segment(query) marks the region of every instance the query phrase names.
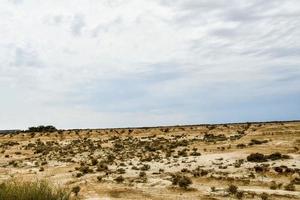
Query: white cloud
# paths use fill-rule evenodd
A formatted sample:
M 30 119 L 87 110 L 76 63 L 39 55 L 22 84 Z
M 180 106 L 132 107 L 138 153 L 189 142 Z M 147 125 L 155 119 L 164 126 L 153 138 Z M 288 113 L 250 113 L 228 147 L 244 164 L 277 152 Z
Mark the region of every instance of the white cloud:
M 217 117 L 218 110 L 211 108 L 210 112 L 205 110 L 210 107 L 212 102 L 223 108 L 227 106 L 224 102 L 232 102 L 234 98 L 243 103 L 241 108 L 247 107 L 250 100 L 254 102 L 266 95 L 275 102 L 282 95 L 294 110 L 300 89 L 299 55 L 300 51 L 300 4 L 298 0 L 284 1 L 268 1 L 258 0 L 252 1 L 196 0 L 173 1 L 169 0 L 148 1 L 144 0 L 113 0 L 101 1 L 95 0 L 45 1 L 41 3 L 35 0 L 18 1 L 7 0 L 0 5 L 0 90 L 3 101 L 0 106 L 1 114 L 0 128 L 22 128 L 39 123 L 55 123 L 61 127 L 88 126 L 92 127 L 105 126 L 116 126 L 202 122 L 217 121 L 227 121 Z M 240 119 L 257 119 L 244 112 Z M 288 114 L 282 118 L 288 119 L 300 116 Z M 257 115 L 265 111 L 258 108 Z M 229 111 L 225 109 L 223 116 L 227 116 Z M 264 113 L 264 119 L 268 119 L 268 114 Z M 196 98 L 206 99 L 200 102 Z M 10 113 L 9 117 L 1 113 Z

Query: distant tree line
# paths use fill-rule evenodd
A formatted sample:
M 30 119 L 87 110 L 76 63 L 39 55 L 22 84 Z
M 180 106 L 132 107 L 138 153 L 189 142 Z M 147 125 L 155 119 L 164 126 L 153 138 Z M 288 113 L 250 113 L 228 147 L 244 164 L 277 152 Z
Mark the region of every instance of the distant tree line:
M 54 132 L 58 130 L 54 127 L 55 126 L 49 125 L 45 126 L 41 125 L 42 126 L 33 127 L 29 127 L 27 131 L 28 132 Z
M 17 133 L 21 131 L 19 130 L 0 130 L 0 134 L 4 134 Z

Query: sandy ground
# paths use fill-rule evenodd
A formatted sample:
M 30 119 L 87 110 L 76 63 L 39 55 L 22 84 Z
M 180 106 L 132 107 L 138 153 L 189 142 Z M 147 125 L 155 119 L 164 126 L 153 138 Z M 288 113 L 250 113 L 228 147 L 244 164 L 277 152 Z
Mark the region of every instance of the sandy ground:
M 78 198 L 92 200 L 103 199 L 202 199 L 206 200 L 221 199 L 261 199 L 265 196 L 269 199 L 300 199 L 300 122 L 284 122 L 280 123 L 254 123 L 219 125 L 178 126 L 172 127 L 84 130 L 67 130 L 50 133 L 28 133 L 8 134 L 0 136 L 0 183 L 13 178 L 28 180 L 46 179 L 56 184 L 71 188 L 79 185 L 81 189 Z M 176 177 L 189 179 L 192 183 L 181 188 L 175 181 Z M 263 154 L 265 160 L 248 160 L 248 156 L 255 153 Z M 227 188 L 231 185 L 237 186 L 237 191 L 229 192 Z

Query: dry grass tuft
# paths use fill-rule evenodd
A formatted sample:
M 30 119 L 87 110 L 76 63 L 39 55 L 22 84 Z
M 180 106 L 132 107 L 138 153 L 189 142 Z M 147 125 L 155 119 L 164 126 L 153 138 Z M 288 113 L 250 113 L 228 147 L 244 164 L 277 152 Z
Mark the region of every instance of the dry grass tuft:
M 26 182 L 24 181 L 11 180 L 7 182 L 0 185 L 0 199 L 11 200 L 69 200 L 70 198 L 70 193 L 66 190 L 62 188 L 55 187 L 49 183 L 45 181 Z

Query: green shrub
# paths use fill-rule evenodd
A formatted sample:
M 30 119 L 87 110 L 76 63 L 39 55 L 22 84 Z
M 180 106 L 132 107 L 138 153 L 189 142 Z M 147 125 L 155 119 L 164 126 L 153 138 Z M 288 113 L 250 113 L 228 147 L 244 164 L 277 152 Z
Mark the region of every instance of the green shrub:
M 139 173 L 139 177 L 142 177 L 140 178 L 145 177 L 146 177 L 146 173 L 143 171 Z
M 97 159 L 93 158 L 91 160 L 91 165 L 93 166 L 97 165 L 98 161 Z
M 269 155 L 265 155 L 260 153 L 253 153 L 248 156 L 247 157 L 247 161 L 252 162 L 265 162 L 269 160 L 276 161 L 274 160 L 284 159 L 288 159 L 291 157 L 287 155 L 282 155 L 281 153 L 277 152 L 275 153 L 273 153 Z
M 84 166 L 79 167 L 78 171 L 79 170 L 81 173 L 85 174 L 94 172 L 93 171 L 93 170 L 89 168 L 90 167 L 84 165 Z
M 236 194 L 238 191 L 238 187 L 234 185 L 229 185 L 229 187 L 227 189 L 228 193 L 231 194 Z
M 274 153 L 269 155 L 267 158 L 273 161 L 276 160 L 284 159 L 288 159 L 291 158 L 287 155 L 282 155 L 281 153 L 277 152 Z
M 100 183 L 103 179 L 103 176 L 97 176 L 97 179 Z
M 259 153 L 253 153 L 248 156 L 247 157 L 247 161 L 252 162 L 263 162 L 267 161 L 267 159 L 263 154 Z
M 274 181 L 272 181 L 270 185 L 270 189 L 273 190 L 278 190 L 276 189 L 280 188 L 280 184 L 278 184 Z
M 95 170 L 100 172 L 103 171 L 107 171 L 108 169 L 107 163 L 106 165 L 104 162 L 101 162 L 97 164 L 97 169 Z
M 150 169 L 150 165 L 146 164 L 144 164 L 140 169 L 140 170 L 145 171 L 149 170 Z
M 117 183 L 121 183 L 125 181 L 124 180 L 123 176 L 119 176 L 114 179 Z
M 66 190 L 61 188 L 55 187 L 52 185 L 45 181 L 41 181 L 29 182 L 12 180 L 5 183 L 0 184 L 0 199 L 11 200 L 69 200 L 70 198 L 70 193 Z
M 177 185 L 180 177 L 180 175 L 174 174 L 172 174 L 172 185 Z
M 244 192 L 242 191 L 237 191 L 236 196 L 237 199 L 243 199 L 244 195 Z
M 285 191 L 286 190 L 291 191 L 295 191 L 295 187 L 293 183 L 290 183 L 284 186 Z
M 216 191 L 216 187 L 214 186 L 211 187 L 211 192 L 215 192 Z
M 119 174 L 125 174 L 126 172 L 127 171 L 123 168 L 119 168 L 115 171 Z
M 189 177 L 185 176 L 182 176 L 178 181 L 179 188 L 180 187 L 186 189 L 187 189 L 187 188 L 191 183 L 192 185 L 192 181 Z
M 177 185 L 182 188 L 187 189 L 187 188 L 191 183 L 192 185 L 192 181 L 189 177 L 179 174 L 173 174 L 172 177 L 172 185 Z
M 261 140 L 251 139 L 251 142 L 249 144 L 250 146 L 254 145 L 258 145 L 266 143 L 268 143 L 268 140 Z
M 261 199 L 264 200 L 268 200 L 269 199 L 269 195 L 266 193 L 262 193 L 260 196 Z
M 236 147 L 242 149 L 246 147 L 246 145 L 241 143 L 239 144 L 237 144 Z
M 76 186 L 72 188 L 72 192 L 76 195 L 74 196 L 78 196 L 79 191 L 81 190 L 80 186 Z

